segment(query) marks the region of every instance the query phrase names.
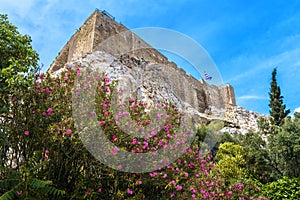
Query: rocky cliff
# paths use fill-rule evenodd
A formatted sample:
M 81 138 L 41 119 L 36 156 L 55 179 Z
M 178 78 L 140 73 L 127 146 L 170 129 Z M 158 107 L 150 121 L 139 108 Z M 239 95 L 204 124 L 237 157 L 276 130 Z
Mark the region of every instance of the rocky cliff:
M 64 67 L 66 64 L 83 57 L 82 61 L 93 63 L 93 65 L 98 64 L 96 60 L 100 60 L 105 57 L 110 56 L 121 64 L 131 75 L 136 83 L 140 83 L 140 95 L 149 99 L 157 99 L 164 98 L 174 103 L 179 106 L 185 104 L 192 108 L 196 111 L 202 113 L 211 113 L 216 109 L 220 110 L 225 109 L 226 105 L 235 105 L 235 98 L 233 88 L 229 85 L 219 86 L 211 85 L 202 80 L 199 81 L 191 76 L 187 75 L 185 71 L 177 67 L 175 63 L 169 62 L 167 58 L 121 24 L 116 22 L 107 12 L 101 12 L 97 9 L 85 22 L 75 34 L 71 38 L 63 48 L 50 67 L 48 72 L 52 73 Z
M 96 10 L 70 39 L 60 52 L 47 72 L 56 75 L 66 67 L 92 67 L 100 69 L 111 77 L 116 80 L 126 80 L 127 85 L 127 89 L 132 90 L 134 85 L 136 92 L 136 98 L 147 102 L 151 104 L 157 102 L 164 100 L 173 102 L 179 108 L 193 115 L 208 119 L 216 117 L 231 121 L 234 124 L 241 125 L 240 121 L 236 120 L 236 116 L 232 117 L 229 113 L 233 113 L 232 110 L 236 109 L 236 105 L 233 87 L 229 85 L 216 86 L 209 84 L 203 80 L 197 80 L 193 77 L 189 75 L 182 69 L 177 67 L 175 63 L 169 62 L 167 58 L 121 24 L 116 22 L 107 12 Z

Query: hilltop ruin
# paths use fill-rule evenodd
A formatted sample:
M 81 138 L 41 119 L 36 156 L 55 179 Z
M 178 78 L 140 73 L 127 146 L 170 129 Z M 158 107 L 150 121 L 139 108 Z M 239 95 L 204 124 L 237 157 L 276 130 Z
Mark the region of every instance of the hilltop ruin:
M 211 85 L 202 80 L 197 80 L 193 77 L 189 75 L 182 69 L 177 67 L 175 63 L 171 62 L 162 54 L 144 41 L 120 23 L 117 23 L 112 16 L 105 11 L 100 11 L 97 9 L 92 14 L 69 40 L 59 53 L 48 70 L 48 73 L 55 74 L 66 66 L 83 66 L 87 67 L 95 65 L 100 66 L 106 66 L 105 71 L 117 79 L 125 74 L 130 75 L 131 81 L 140 83 L 138 99 L 149 101 L 154 101 L 158 99 L 164 99 L 172 102 L 181 108 L 182 104 L 190 113 L 200 115 L 205 113 L 211 115 L 220 117 L 225 116 L 226 107 L 231 106 L 236 106 L 234 91 L 232 86 L 228 84 L 220 86 Z M 113 37 L 122 33 L 126 33 L 119 37 Z M 107 59 L 112 61 L 106 64 Z

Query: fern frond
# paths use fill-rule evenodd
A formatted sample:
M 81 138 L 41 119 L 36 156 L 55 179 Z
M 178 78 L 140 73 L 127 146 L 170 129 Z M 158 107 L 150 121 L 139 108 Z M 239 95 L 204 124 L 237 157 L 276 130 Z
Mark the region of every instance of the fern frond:
M 46 181 L 35 179 L 31 179 L 28 185 L 33 189 L 41 194 L 54 196 L 59 197 L 63 196 L 65 193 L 65 191 L 57 189 L 56 188 L 52 186 L 52 181 Z
M 16 191 L 15 190 L 11 190 L 9 191 L 8 191 L 1 196 L 0 195 L 0 200 L 15 200 L 17 197 Z

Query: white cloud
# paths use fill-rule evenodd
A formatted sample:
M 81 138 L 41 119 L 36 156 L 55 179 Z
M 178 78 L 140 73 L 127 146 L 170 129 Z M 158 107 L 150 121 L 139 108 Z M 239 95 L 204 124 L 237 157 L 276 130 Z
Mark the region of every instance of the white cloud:
M 238 100 L 257 100 L 262 99 L 266 99 L 268 98 L 263 96 L 249 95 L 245 95 L 237 97 Z
M 300 107 L 299 107 L 295 109 L 294 112 L 295 114 L 296 112 L 300 113 Z
M 246 78 L 249 77 L 253 76 L 263 70 L 267 69 L 271 69 L 277 66 L 281 67 L 279 66 L 285 67 L 285 71 L 290 71 L 293 73 L 292 71 L 295 67 L 295 65 L 298 66 L 300 59 L 298 55 L 300 55 L 300 48 L 296 48 L 298 49 L 294 49 L 283 52 L 279 54 L 266 59 L 257 59 L 254 54 L 253 57 L 245 56 L 243 56 L 243 55 L 235 59 L 230 66 L 234 65 L 235 67 L 248 65 L 246 67 L 250 69 L 252 69 L 233 77 L 230 79 L 225 81 L 230 83 L 237 82 Z M 246 64 L 246 63 L 250 63 L 251 64 Z M 287 67 L 292 67 L 293 68 L 289 68 Z

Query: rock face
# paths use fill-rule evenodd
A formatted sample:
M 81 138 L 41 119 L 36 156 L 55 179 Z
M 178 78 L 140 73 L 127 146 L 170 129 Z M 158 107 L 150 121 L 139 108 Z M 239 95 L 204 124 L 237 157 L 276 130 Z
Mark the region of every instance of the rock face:
M 172 102 L 180 108 L 191 113 L 199 115 L 204 114 L 211 114 L 219 116 L 224 116 L 226 106 L 230 105 L 234 107 L 236 103 L 233 88 L 229 85 L 217 86 L 208 84 L 203 80 L 199 81 L 187 74 L 184 70 L 177 67 L 175 63 L 169 62 L 167 58 L 121 24 L 116 22 L 107 12 L 96 10 L 86 21 L 61 50 L 59 54 L 49 68 L 48 73 L 55 74 L 67 65 L 71 66 L 76 65 L 97 67 L 101 68 L 107 73 L 117 79 L 126 76 L 131 82 L 136 84 L 137 88 L 137 97 L 141 100 L 152 102 L 159 101 L 163 99 Z
M 256 112 L 247 110 L 239 106 L 229 106 L 226 108 L 225 117 L 226 121 L 230 122 L 234 127 L 227 127 L 222 130 L 224 132 L 234 132 L 238 131 L 244 133 L 250 130 L 253 131 L 259 131 L 258 125 L 257 123 L 257 119 L 262 117 L 267 118 L 267 116 L 265 115 L 260 114 Z
M 173 103 L 181 110 L 205 120 L 223 120 L 229 122 L 233 127 L 221 130 L 231 132 L 238 130 L 250 130 L 257 131 L 258 129 L 256 120 L 263 115 L 250 111 L 246 110 L 236 105 L 235 97 L 233 87 L 227 84 L 220 86 L 211 85 L 202 80 L 197 80 L 193 77 L 189 75 L 182 69 L 177 67 L 175 63 L 169 62 L 167 58 L 121 24 L 116 22 L 107 12 L 96 10 L 70 39 L 60 52 L 49 68 L 48 73 L 55 75 L 60 73 L 66 67 L 90 67 L 99 69 L 104 72 L 113 79 L 118 80 L 120 84 L 126 85 L 125 89 L 138 99 L 151 104 L 163 101 L 169 101 Z

